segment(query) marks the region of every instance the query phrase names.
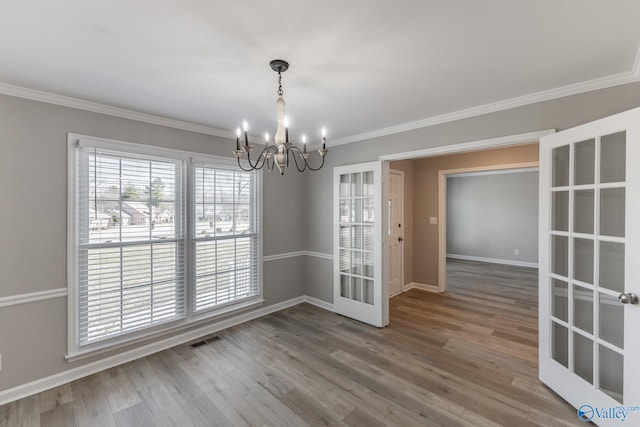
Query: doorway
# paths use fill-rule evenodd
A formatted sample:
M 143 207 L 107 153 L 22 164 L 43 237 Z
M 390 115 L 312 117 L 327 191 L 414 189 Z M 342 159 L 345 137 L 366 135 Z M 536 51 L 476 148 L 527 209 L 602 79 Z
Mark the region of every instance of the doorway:
M 543 136 L 554 132 L 550 130 L 497 138 L 386 156 L 381 157 L 385 180 L 392 168 L 405 171 L 404 250 L 404 276 L 403 291 L 415 288 L 436 292 L 443 292 L 446 288 L 446 245 L 444 244 L 446 235 L 446 209 L 441 198 L 444 193 L 441 188 L 446 189 L 446 173 L 500 169 L 513 169 L 537 167 L 538 153 L 537 141 Z M 383 266 L 389 270 L 389 251 L 385 244 Z M 383 189 L 384 200 L 388 200 L 387 189 Z M 387 270 L 384 274 L 387 284 L 389 278 Z M 464 162 L 458 162 L 458 155 Z M 385 231 L 388 224 L 383 224 Z
M 505 164 L 444 170 L 439 170 L 439 215 L 438 238 L 439 280 L 438 292 L 445 292 L 447 288 L 447 264 L 449 259 L 476 261 L 485 263 L 537 268 L 538 249 L 537 245 L 538 231 L 538 171 L 537 162 Z

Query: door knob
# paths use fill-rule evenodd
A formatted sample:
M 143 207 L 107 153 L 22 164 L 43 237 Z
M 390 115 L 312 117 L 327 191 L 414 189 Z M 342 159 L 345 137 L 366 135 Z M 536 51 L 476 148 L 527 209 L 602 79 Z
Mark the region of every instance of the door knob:
M 638 296 L 636 294 L 632 293 L 629 293 L 625 294 L 620 294 L 618 297 L 619 301 L 623 304 L 638 304 L 639 300 Z
M 403 240 L 403 238 L 402 237 L 398 237 L 398 242 L 402 242 Z

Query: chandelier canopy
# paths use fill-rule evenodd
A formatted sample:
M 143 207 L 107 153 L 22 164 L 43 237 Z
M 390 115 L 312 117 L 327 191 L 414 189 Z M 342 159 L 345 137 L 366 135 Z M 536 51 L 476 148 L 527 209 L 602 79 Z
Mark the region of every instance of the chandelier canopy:
M 326 145 L 326 131 L 324 126 L 321 131 L 322 147 L 317 150 L 322 162 L 316 167 L 312 167 L 308 161 L 310 155 L 307 151 L 305 134 L 301 138 L 302 148 L 289 141 L 289 124 L 285 112 L 285 101 L 283 96 L 282 75 L 289 67 L 288 62 L 278 59 L 270 61 L 271 68 L 278 73 L 278 87 L 276 101 L 277 127 L 272 144 L 268 131 L 265 135 L 265 143 L 260 154 L 252 161 L 251 156 L 254 146 L 250 144 L 248 134 L 249 126 L 246 118 L 242 123 L 242 127 L 236 129 L 236 148 L 234 152 L 240 168 L 245 171 L 258 170 L 266 166 L 269 171 L 273 170 L 275 164 L 278 168 L 282 176 L 290 163 L 291 158 L 298 171 L 302 172 L 306 170 L 316 171 L 323 167 L 327 152 Z M 240 161 L 246 153 L 246 161 Z M 241 145 L 241 137 L 244 141 Z

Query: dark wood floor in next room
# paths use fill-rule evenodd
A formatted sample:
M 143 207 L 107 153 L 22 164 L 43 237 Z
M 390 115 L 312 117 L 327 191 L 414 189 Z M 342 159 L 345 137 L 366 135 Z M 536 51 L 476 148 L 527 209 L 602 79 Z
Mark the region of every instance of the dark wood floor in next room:
M 303 426 L 307 425 L 374 426 L 550 426 L 581 425 L 572 408 L 537 381 L 537 284 L 536 270 L 453 260 L 448 267 L 448 293 L 438 295 L 414 289 L 391 299 L 389 328 L 377 329 L 306 304 L 303 304 L 221 332 L 220 339 L 195 349 L 184 345 L 75 381 L 70 384 L 0 407 L 0 426 L 244 426 Z

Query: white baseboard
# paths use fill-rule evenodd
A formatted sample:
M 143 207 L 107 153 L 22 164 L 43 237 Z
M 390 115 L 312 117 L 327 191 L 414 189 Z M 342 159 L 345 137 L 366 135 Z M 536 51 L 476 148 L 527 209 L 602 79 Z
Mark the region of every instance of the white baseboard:
M 312 297 L 308 296 L 304 296 L 304 302 L 305 302 L 328 311 L 334 312 L 334 305 L 331 303 Z
M 403 292 L 405 292 L 411 289 L 418 289 L 426 291 L 435 293 L 439 293 L 440 292 L 438 286 L 434 285 L 423 284 L 415 282 L 410 283 L 403 286 Z
M 5 390 L 0 391 L 0 406 L 68 383 L 110 368 L 183 344 L 263 316 L 306 302 L 327 310 L 333 311 L 333 304 L 314 298 L 306 296 L 301 296 L 275 304 L 211 324 L 174 336 L 161 340 L 103 359 L 74 368 L 40 379 Z
M 538 263 L 527 262 L 510 260 L 489 258 L 480 257 L 463 255 L 453 254 L 447 254 L 446 257 L 448 258 L 464 260 L 475 261 L 481 262 L 498 264 L 523 267 L 538 268 Z

